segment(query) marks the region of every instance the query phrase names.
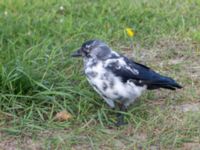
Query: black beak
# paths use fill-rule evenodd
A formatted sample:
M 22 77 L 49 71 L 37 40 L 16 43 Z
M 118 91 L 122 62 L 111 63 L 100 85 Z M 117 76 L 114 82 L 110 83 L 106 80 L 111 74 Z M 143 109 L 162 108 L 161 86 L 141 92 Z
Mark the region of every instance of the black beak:
M 70 55 L 73 57 L 81 57 L 81 55 L 82 57 L 81 48 L 75 51 L 75 52 Z

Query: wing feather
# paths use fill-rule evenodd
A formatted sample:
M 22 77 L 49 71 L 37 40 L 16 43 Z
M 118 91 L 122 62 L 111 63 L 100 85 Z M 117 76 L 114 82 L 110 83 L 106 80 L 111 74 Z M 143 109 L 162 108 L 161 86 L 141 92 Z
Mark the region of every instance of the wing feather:
M 136 85 L 141 86 L 147 85 L 147 89 L 153 90 L 152 89 L 164 88 L 174 90 L 177 88 L 182 88 L 176 81 L 169 77 L 163 76 L 158 73 L 154 71 L 150 68 L 144 65 L 133 61 L 122 55 L 116 55 L 116 52 L 114 52 L 112 57 L 111 57 L 105 61 L 105 65 L 106 69 L 110 70 L 112 73 L 121 78 L 122 81 L 125 82 L 130 81 L 135 83 Z

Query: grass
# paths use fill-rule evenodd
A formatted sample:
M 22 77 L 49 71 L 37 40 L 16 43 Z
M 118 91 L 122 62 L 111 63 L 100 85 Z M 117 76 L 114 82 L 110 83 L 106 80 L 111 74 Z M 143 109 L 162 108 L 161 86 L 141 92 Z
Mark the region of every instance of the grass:
M 0 148 L 6 149 L 10 147 L 22 149 L 40 149 L 112 149 L 147 149 L 151 148 L 172 149 L 184 148 L 187 143 L 199 143 L 200 131 L 199 123 L 200 112 L 181 112 L 171 107 L 187 103 L 198 103 L 200 92 L 199 72 L 200 40 L 200 1 L 182 0 L 167 1 L 151 0 L 138 0 L 110 1 L 102 0 L 98 1 L 92 0 L 58 0 L 31 1 L 21 0 L 1 0 L 0 5 Z M 149 66 L 163 74 L 168 75 L 176 79 L 183 85 L 184 89 L 174 92 L 163 90 L 146 92 L 135 105 L 131 107 L 125 117 L 130 125 L 120 128 L 116 128 L 111 125 L 115 118 L 114 111 L 109 108 L 88 84 L 85 77 L 81 75 L 82 61 L 71 59 L 70 54 L 86 40 L 96 38 L 107 42 L 111 47 Z M 59 122 L 54 120 L 55 113 L 66 110 L 73 115 L 73 119 L 66 122 Z M 134 28 L 136 34 L 132 40 L 123 32 L 126 27 Z

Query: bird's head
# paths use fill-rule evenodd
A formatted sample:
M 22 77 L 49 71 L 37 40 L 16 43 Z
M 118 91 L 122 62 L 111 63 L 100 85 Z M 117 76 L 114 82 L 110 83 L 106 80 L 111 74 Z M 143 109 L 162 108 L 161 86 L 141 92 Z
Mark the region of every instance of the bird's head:
M 103 59 L 101 60 L 108 58 L 111 52 L 111 49 L 103 42 L 99 40 L 91 40 L 84 42 L 81 47 L 72 54 L 72 57 L 77 57 L 92 58 Z

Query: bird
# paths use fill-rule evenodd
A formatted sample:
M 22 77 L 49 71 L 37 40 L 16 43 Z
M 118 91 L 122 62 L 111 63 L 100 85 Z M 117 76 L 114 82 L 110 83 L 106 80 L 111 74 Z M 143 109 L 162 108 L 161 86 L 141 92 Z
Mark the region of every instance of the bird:
M 89 83 L 93 88 L 105 101 L 110 107 L 114 109 L 118 106 L 120 113 L 117 113 L 117 117 L 116 126 L 119 126 L 127 124 L 124 120 L 124 112 L 126 112 L 130 104 L 134 103 L 137 98 L 140 97 L 143 92 L 147 90 L 154 90 L 162 88 L 172 90 L 180 89 L 183 87 L 173 79 L 169 77 L 161 75 L 155 71 L 148 67 L 133 60 L 128 58 L 120 53 L 113 50 L 104 42 L 100 40 L 89 40 L 83 43 L 82 46 L 71 54 L 72 57 L 82 57 L 84 66 L 84 73 Z

